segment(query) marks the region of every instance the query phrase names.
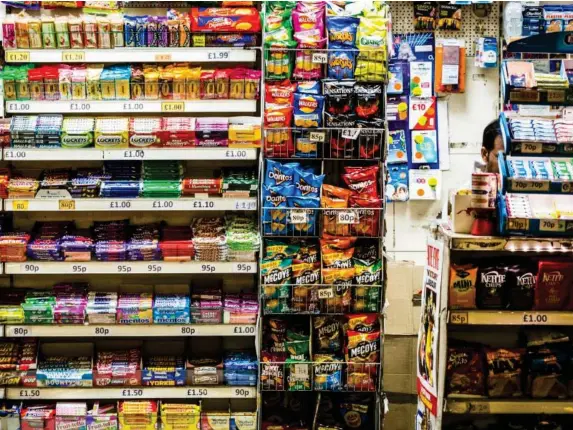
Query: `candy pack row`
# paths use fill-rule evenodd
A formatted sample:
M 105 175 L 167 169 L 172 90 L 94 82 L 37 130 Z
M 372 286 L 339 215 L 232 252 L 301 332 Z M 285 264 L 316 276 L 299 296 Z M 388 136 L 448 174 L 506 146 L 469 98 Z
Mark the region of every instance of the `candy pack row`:
M 560 260 L 541 259 L 537 261 L 508 261 L 500 264 L 493 261 L 483 262 L 478 266 L 474 264 L 454 265 L 450 266 L 449 291 L 449 305 L 451 309 L 500 309 L 523 310 L 567 310 L 572 308 L 573 290 L 573 263 Z
M 196 46 L 257 46 L 257 35 L 243 33 L 257 33 L 261 31 L 259 11 L 253 7 L 232 8 L 228 7 L 194 7 L 189 11 L 168 10 L 165 16 L 152 16 L 146 15 L 132 16 L 117 14 L 98 16 L 86 14 L 80 16 L 44 14 L 40 16 L 31 16 L 24 12 L 6 17 L 3 21 L 3 45 L 5 49 L 101 49 L 147 47 L 168 47 L 172 48 Z M 193 35 L 193 33 L 212 33 L 208 35 Z
M 537 179 L 546 180 L 569 181 L 573 180 L 573 159 L 560 159 L 538 158 L 521 158 L 507 157 L 506 160 L 510 176 L 517 179 Z
M 204 118 L 176 117 L 66 117 L 57 114 L 43 115 L 13 116 L 10 123 L 10 145 L 15 148 L 83 148 L 94 147 L 100 149 L 116 149 L 161 147 L 166 148 L 214 147 L 242 146 L 256 147 L 261 145 L 261 125 L 249 117 L 227 118 L 218 117 Z
M 382 138 L 380 130 L 365 130 L 361 134 L 358 129 L 382 129 L 384 125 L 383 85 L 375 84 L 362 84 L 352 80 L 323 82 L 307 81 L 294 83 L 288 81 L 265 84 L 265 104 L 264 121 L 266 130 L 265 135 L 265 152 L 268 157 L 291 158 L 317 158 L 321 141 L 328 146 L 328 151 L 332 158 L 348 158 L 354 155 L 358 158 L 374 158 L 379 155 Z M 313 138 L 307 134 L 298 134 L 289 129 L 293 127 L 308 129 L 325 127 L 334 128 L 352 128 L 345 132 L 333 133 L 329 137 Z
M 381 303 L 382 265 L 378 244 L 373 240 L 350 238 L 332 238 L 328 239 L 299 241 L 287 241 L 265 240 L 264 258 L 261 264 L 263 308 L 266 314 L 286 313 L 337 314 L 348 312 L 379 312 Z
M 539 119 L 517 118 L 509 118 L 509 125 L 513 139 L 521 141 L 537 141 L 551 143 L 569 143 L 573 142 L 573 122 L 562 119 Z
M 380 368 L 380 323 L 376 314 L 348 314 L 343 317 L 331 316 L 315 316 L 312 320 L 312 329 L 309 333 L 308 321 L 304 324 L 278 318 L 266 318 L 264 322 L 261 373 L 261 387 L 263 391 L 308 391 L 312 389 L 319 391 L 376 391 Z
M 44 222 L 36 223 L 31 233 L 13 232 L 5 232 L 0 235 L 0 255 L 3 261 L 24 261 L 28 260 L 43 261 L 90 261 L 94 259 L 98 261 L 189 261 L 193 259 L 199 261 L 254 261 L 260 241 L 255 222 L 253 218 L 235 215 L 230 215 L 225 218 L 197 218 L 191 226 L 168 226 L 163 223 L 157 223 L 138 225 L 130 225 L 128 220 L 95 222 L 90 229 L 78 229 L 73 222 L 64 221 Z
M 56 284 L 52 290 L 19 290 L 3 294 L 0 298 L 0 320 L 7 324 L 138 324 L 255 324 L 259 307 L 256 294 L 247 292 L 235 293 L 224 293 L 221 287 L 212 287 L 208 288 L 195 285 L 178 284 L 154 285 L 156 286 L 130 285 L 120 286 L 118 291 L 90 291 L 88 283 Z
M 446 374 L 446 390 L 448 394 L 487 396 L 491 398 L 512 398 L 531 397 L 535 399 L 561 399 L 573 396 L 573 369 L 571 365 L 573 354 L 573 348 L 568 336 L 556 331 L 525 331 L 525 343 L 517 347 L 497 348 L 472 344 L 449 344 Z
M 150 64 L 114 65 L 44 65 L 36 68 L 32 63 L 21 66 L 7 66 L 2 72 L 5 100 L 32 100 L 36 101 L 71 100 L 190 100 L 225 99 L 241 99 L 254 100 L 259 98 L 261 71 L 239 67 L 227 69 L 203 69 L 199 67 L 191 67 L 187 64 L 164 65 Z
M 211 354 L 210 358 L 194 355 L 183 341 L 166 341 L 155 345 L 151 342 L 139 342 L 133 346 L 125 345 L 125 341 L 114 345 L 102 346 L 90 343 L 44 343 L 39 345 L 34 341 L 13 341 L 0 344 L 6 365 L 0 372 L 3 384 L 33 387 L 81 387 L 104 386 L 170 386 L 203 385 L 253 386 L 257 383 L 258 363 L 255 353 L 248 351 L 227 351 Z
M 111 198 L 115 197 L 142 198 L 172 198 L 202 196 L 236 198 L 256 197 L 257 184 L 256 171 L 248 168 L 225 168 L 208 176 L 196 178 L 188 178 L 183 163 L 175 161 L 123 161 L 118 162 L 104 162 L 103 169 L 91 168 L 81 168 L 75 171 L 68 169 L 51 169 L 43 171 L 39 177 L 12 172 L 8 169 L 0 169 L 0 198 L 24 199 L 43 198 L 61 198 L 61 191 L 67 191 L 72 198 Z
M 375 237 L 379 234 L 380 220 L 380 213 L 382 205 L 378 184 L 379 180 L 379 166 L 345 166 L 341 178 L 348 188 L 337 187 L 323 183 L 324 175 L 315 175 L 315 167 L 306 167 L 296 163 L 282 163 L 267 159 L 263 189 L 263 234 L 269 236 L 315 236 L 319 234 L 318 221 L 320 213 L 322 220 L 321 235 Z M 340 209 L 357 208 L 355 215 L 356 219 L 351 223 L 339 222 Z
M 504 195 L 507 212 L 509 218 L 543 219 L 563 219 L 561 220 L 573 219 L 573 203 L 569 196 L 550 195 L 512 194 L 508 194 Z
M 198 403 L 180 403 L 161 401 L 141 401 L 121 401 L 117 403 L 104 403 L 96 402 L 89 408 L 85 402 L 59 402 L 55 404 L 17 405 L 8 405 L 0 409 L 2 416 L 7 418 L 9 426 L 13 424 L 24 430 L 63 430 L 67 429 L 86 430 L 154 430 L 158 428 L 166 430 L 174 430 L 182 428 L 201 430 L 257 430 L 257 416 L 256 412 L 233 411 L 230 407 L 226 410 L 211 410 Z
M 356 79 L 362 81 L 383 81 L 387 73 L 388 45 L 387 47 L 388 5 L 381 3 L 349 3 L 341 5 L 330 2 L 267 2 L 265 10 L 265 35 L 264 39 L 266 74 L 266 79 L 321 79 L 326 77 L 334 79 Z M 328 46 L 329 52 L 322 54 L 327 58 L 319 60 L 315 58 L 315 53 Z M 326 75 L 323 65 L 326 61 Z

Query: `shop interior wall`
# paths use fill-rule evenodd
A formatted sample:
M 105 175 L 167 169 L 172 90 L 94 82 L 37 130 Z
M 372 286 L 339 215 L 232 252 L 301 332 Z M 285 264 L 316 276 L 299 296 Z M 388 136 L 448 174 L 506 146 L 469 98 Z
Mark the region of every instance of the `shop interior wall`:
M 492 14 L 484 20 L 477 19 L 468 7 L 463 8 L 462 32 L 436 32 L 436 37 L 463 38 L 466 42 L 466 93 L 439 96 L 438 117 L 440 139 L 447 139 L 447 144 L 440 143 L 440 157 L 442 162 L 449 160 L 442 167 L 442 193 L 440 201 L 412 201 L 389 204 L 386 214 L 387 226 L 386 247 L 388 254 L 388 277 L 387 298 L 384 379 L 385 390 L 389 393 L 390 411 L 385 421 L 385 428 L 400 430 L 413 428 L 416 411 L 415 397 L 416 361 L 415 348 L 420 317 L 420 307 L 414 304 L 412 296 L 421 289 L 423 268 L 425 260 L 426 242 L 430 227 L 444 209 L 449 189 L 469 183 L 471 179 L 469 174 L 480 157 L 481 141 L 483 129 L 488 123 L 496 118 L 499 112 L 499 69 L 481 69 L 474 66 L 474 41 L 481 36 L 500 36 L 499 4 L 494 3 Z M 391 2 L 394 33 L 413 32 L 413 2 Z M 448 152 L 445 158 L 443 152 L 446 147 Z

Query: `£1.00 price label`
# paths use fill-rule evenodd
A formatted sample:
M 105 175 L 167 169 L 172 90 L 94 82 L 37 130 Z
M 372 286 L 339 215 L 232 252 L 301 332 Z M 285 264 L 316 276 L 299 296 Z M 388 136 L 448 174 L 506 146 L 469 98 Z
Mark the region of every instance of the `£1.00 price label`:
M 234 329 L 233 333 L 236 334 L 254 334 L 255 332 L 255 327 L 253 326 L 235 326 Z
M 338 213 L 338 223 L 341 224 L 358 224 L 359 222 L 359 218 L 357 213 L 353 211 L 342 211 Z
M 185 110 L 185 103 L 183 102 L 162 102 L 161 105 L 161 112 L 170 113 L 177 113 L 184 112 Z
M 537 313 L 526 313 L 523 315 L 523 319 L 522 321 L 524 325 L 541 325 L 548 324 L 548 316 L 547 314 Z
M 243 150 L 227 150 L 225 154 L 225 158 L 234 159 L 246 159 L 247 155 L 247 151 Z

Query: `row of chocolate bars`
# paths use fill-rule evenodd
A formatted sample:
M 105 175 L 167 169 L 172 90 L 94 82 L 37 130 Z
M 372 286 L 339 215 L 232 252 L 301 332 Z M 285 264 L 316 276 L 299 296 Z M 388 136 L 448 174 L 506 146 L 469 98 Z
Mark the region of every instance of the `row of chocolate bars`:
M 230 386 L 255 386 L 258 378 L 258 361 L 254 351 L 238 350 L 214 351 L 207 355 L 196 356 L 184 341 L 174 341 L 146 342 L 121 340 L 116 343 L 108 342 L 104 345 L 88 343 L 56 343 L 48 342 L 39 344 L 34 340 L 11 341 L 0 343 L 0 356 L 2 360 L 2 368 L 0 374 L 1 385 L 17 385 L 33 388 L 47 387 L 174 386 L 198 385 L 203 386 L 225 385 Z
M 143 285 L 123 285 L 118 287 L 119 291 L 91 291 L 88 283 L 56 284 L 51 290 L 41 290 L 11 289 L 0 294 L 0 321 L 4 324 L 123 324 L 131 325 L 138 324 L 255 324 L 259 307 L 256 293 L 243 292 L 239 293 L 224 293 L 221 286 L 208 287 L 196 285 L 179 284 Z
M 142 430 L 153 430 L 160 428 L 167 430 L 174 430 L 183 428 L 201 430 L 221 429 L 228 430 L 257 430 L 257 412 L 234 411 L 230 406 L 226 410 L 218 409 L 209 409 L 198 403 L 181 403 L 150 400 L 140 400 L 101 404 L 97 401 L 89 407 L 86 402 L 59 402 L 55 404 L 15 405 L 4 405 L 0 410 L 0 421 L 5 429 L 37 430 L 74 429 L 97 430 L 137 429 Z
M 44 170 L 40 176 L 12 172 L 7 168 L 0 169 L 0 198 L 22 199 L 49 198 L 54 190 L 67 191 L 71 198 L 152 198 L 209 197 L 243 198 L 256 197 L 257 189 L 257 175 L 255 169 L 243 168 L 226 168 L 217 171 L 193 169 L 193 177 L 188 177 L 182 162 L 174 161 L 108 161 L 103 163 L 103 168 L 55 169 Z M 56 193 L 61 198 L 62 193 Z
M 164 222 L 139 225 L 131 225 L 128 220 L 104 221 L 95 221 L 91 229 L 79 229 L 72 221 L 57 221 L 37 222 L 31 233 L 6 231 L 0 234 L 0 260 L 5 261 L 18 262 L 30 260 L 39 261 L 71 261 L 78 262 L 94 260 L 101 261 L 212 261 L 255 261 L 260 241 L 256 224 L 253 218 L 239 215 L 230 215 L 224 218 L 196 218 L 190 226 L 168 226 Z

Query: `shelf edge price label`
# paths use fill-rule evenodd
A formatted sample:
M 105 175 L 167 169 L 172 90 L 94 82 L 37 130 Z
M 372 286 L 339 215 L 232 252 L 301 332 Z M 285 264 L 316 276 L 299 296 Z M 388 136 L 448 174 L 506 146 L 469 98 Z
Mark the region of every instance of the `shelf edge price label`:
M 85 51 L 65 51 L 63 52 L 62 53 L 62 61 L 65 62 L 84 62 L 85 60 Z
M 12 207 L 13 211 L 27 211 L 29 207 L 29 201 L 27 200 L 16 200 L 12 201 Z
M 135 397 L 142 397 L 143 395 L 143 389 L 123 389 L 121 392 L 121 397 L 126 397 L 130 398 Z
M 207 59 L 210 60 L 228 60 L 230 56 L 230 52 L 228 51 L 213 51 L 207 53 Z
M 306 211 L 304 210 L 291 210 L 290 213 L 290 223 L 293 224 L 304 224 L 308 223 L 308 215 Z
M 540 142 L 534 142 L 530 143 L 522 143 L 521 152 L 524 154 L 542 154 L 543 152 L 543 144 Z
M 183 102 L 162 102 L 161 105 L 161 112 L 168 113 L 177 113 L 184 112 L 185 110 L 185 103 Z
M 225 154 L 225 158 L 236 159 L 246 159 L 247 155 L 247 151 L 243 150 L 227 150 Z
M 187 396 L 190 397 L 208 397 L 208 389 L 206 388 L 189 388 L 187 391 Z
M 540 220 L 539 229 L 540 231 L 551 232 L 565 232 L 565 222 L 562 220 L 553 220 L 543 219 L 545 220 Z
M 312 54 L 312 63 L 321 64 L 326 64 L 328 61 L 328 54 L 325 52 L 316 52 Z
M 15 51 L 7 50 L 6 53 L 5 58 L 7 62 L 30 62 L 30 52 L 26 51 Z
M 337 218 L 338 224 L 357 224 L 359 223 L 359 219 L 358 214 L 354 211 L 340 211 L 342 212 L 338 212 L 338 216 Z
M 89 112 L 91 109 L 91 105 L 90 103 L 72 102 L 70 105 L 69 110 L 73 112 Z
M 214 273 L 216 272 L 216 268 L 215 265 L 209 264 L 201 264 L 200 268 L 200 272 L 203 273 Z
M 549 191 L 550 185 L 550 181 L 540 180 L 533 180 L 513 179 L 512 182 L 513 188 L 521 192 L 525 191 L 538 192 Z
M 12 112 L 18 112 L 29 111 L 30 109 L 30 105 L 29 103 L 15 102 L 8 102 L 7 105 L 7 111 Z
M 236 273 L 250 273 L 253 269 L 253 265 L 256 263 L 235 263 L 233 268 L 233 272 Z
M 23 159 L 27 158 L 27 152 L 24 150 L 18 150 L 20 151 L 14 150 L 7 150 L 4 155 L 6 160 L 19 159 Z
M 236 397 L 242 397 L 246 398 L 251 396 L 251 388 L 235 388 L 233 392 L 235 398 Z
M 324 143 L 326 139 L 326 133 L 324 132 L 310 132 L 309 136 L 309 140 L 312 142 L 317 142 Z
M 465 325 L 469 323 L 468 313 L 466 312 L 451 312 L 450 315 L 450 323 L 452 324 L 461 325 Z
M 20 266 L 22 272 L 27 273 L 38 273 L 40 270 L 40 266 L 35 264 L 25 263 Z
M 525 231 L 529 230 L 530 222 L 529 224 L 529 219 L 521 218 L 513 218 L 508 220 L 508 230 L 514 230 Z
M 38 389 L 21 389 L 19 393 L 19 397 L 24 398 L 35 398 L 40 397 L 41 391 Z
M 469 412 L 475 414 L 487 414 L 490 412 L 490 408 L 488 403 L 475 402 L 470 402 L 469 405 Z
M 344 139 L 356 140 L 360 134 L 360 129 L 343 129 L 341 133 L 341 138 Z
M 235 326 L 233 332 L 235 334 L 254 334 L 255 332 L 255 327 L 253 326 L 242 326 L 238 325 L 240 326 Z
M 563 182 L 561 185 L 561 192 L 564 193 L 573 193 L 573 183 L 571 182 Z
M 540 102 L 540 93 L 536 90 L 520 90 L 516 91 L 510 91 L 510 101 L 514 103 L 523 102 Z
M 547 102 L 550 103 L 558 103 L 565 102 L 565 91 L 563 90 L 549 90 L 551 91 L 547 91 Z
M 548 314 L 540 313 L 524 313 L 522 323 L 525 325 L 544 325 L 549 324 L 549 319 Z
M 13 326 L 15 327 L 11 327 L 8 331 L 8 336 L 17 337 L 25 337 L 29 335 L 30 334 L 30 330 L 26 327 Z
M 329 299 L 334 297 L 334 291 L 332 287 L 328 287 L 330 288 L 322 288 L 318 290 L 318 298 L 321 299 Z
M 94 327 L 94 332 L 93 332 L 95 336 L 108 336 L 112 333 L 111 332 L 110 328 L 106 327 Z
M 162 62 L 162 61 L 169 62 L 167 61 L 172 61 L 172 56 L 173 55 L 165 53 L 167 54 L 155 54 L 155 61 Z
M 59 209 L 60 211 L 69 210 L 75 210 L 76 208 L 76 204 L 75 200 L 59 200 Z

